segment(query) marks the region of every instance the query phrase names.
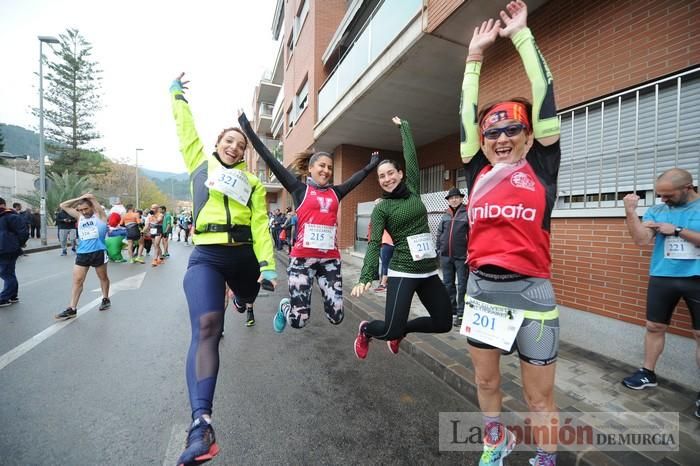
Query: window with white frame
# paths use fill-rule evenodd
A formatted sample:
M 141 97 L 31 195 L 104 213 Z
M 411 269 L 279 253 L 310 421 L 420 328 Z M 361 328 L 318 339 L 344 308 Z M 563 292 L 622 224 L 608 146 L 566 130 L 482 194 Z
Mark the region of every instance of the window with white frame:
M 300 116 L 303 111 L 308 105 L 308 78 L 305 78 L 303 83 L 299 90 L 296 94 L 294 100 L 295 116 L 295 120 Z
M 292 129 L 296 121 L 296 116 L 295 107 L 294 103 L 292 103 L 286 113 L 286 115 L 288 131 Z
M 654 202 L 654 180 L 663 172 L 673 167 L 683 168 L 691 172 L 696 181 L 700 175 L 700 77 L 700 68 L 698 68 L 561 113 L 561 143 L 562 158 L 558 181 L 559 198 L 556 207 L 560 209 L 602 207 L 621 207 L 624 194 L 635 191 L 649 204 Z
M 295 45 L 299 36 L 299 35 L 309 11 L 309 0 L 301 0 L 299 5 L 293 22 L 292 29 L 293 41 Z

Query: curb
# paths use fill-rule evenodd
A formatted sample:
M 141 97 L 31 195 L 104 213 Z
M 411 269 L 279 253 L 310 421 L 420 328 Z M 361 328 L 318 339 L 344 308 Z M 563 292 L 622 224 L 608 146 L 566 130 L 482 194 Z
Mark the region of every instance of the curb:
M 28 249 L 23 249 L 23 254 L 29 254 L 37 252 L 41 252 L 50 250 L 59 249 L 60 245 L 56 244 L 58 245 L 49 245 Z

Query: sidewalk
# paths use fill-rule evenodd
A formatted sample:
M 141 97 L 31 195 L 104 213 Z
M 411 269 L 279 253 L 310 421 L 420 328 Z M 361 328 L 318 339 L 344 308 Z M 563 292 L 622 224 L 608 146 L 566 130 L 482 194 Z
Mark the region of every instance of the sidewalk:
M 26 247 L 23 248 L 24 253 L 27 254 L 60 248 L 59 241 L 57 237 L 57 231 L 56 227 L 49 226 L 47 229 L 47 244 L 42 246 L 41 239 L 37 238 L 29 238 L 26 244 Z
M 555 387 L 555 399 L 560 412 L 680 412 L 680 451 L 671 452 L 621 451 L 588 451 L 582 452 L 560 451 L 558 464 L 602 466 L 613 465 L 695 465 L 700 461 L 700 420 L 693 416 L 694 404 L 697 394 L 692 388 L 660 377 L 658 387 L 638 391 L 625 388 L 620 382 L 638 368 L 621 362 L 610 355 L 603 355 L 562 340 L 559 351 Z M 454 329 L 448 334 L 411 334 L 401 343 L 401 352 L 410 354 L 415 360 L 473 403 L 477 404 L 473 367 L 468 353 L 466 338 Z M 367 292 L 362 297 L 349 299 L 352 286 L 357 282 L 363 258 L 344 253 L 342 265 L 346 310 L 354 313 L 361 319 L 383 319 L 385 293 Z M 521 412 L 528 411 L 523 399 L 519 365 L 519 359 L 515 355 L 501 357 L 501 367 L 504 411 Z M 412 315 L 428 315 L 417 297 L 412 303 Z M 278 253 L 277 257 L 285 266 L 288 262 L 287 254 Z M 602 345 L 591 339 L 589 347 L 599 349 Z M 581 329 L 582 333 L 595 334 L 596 329 Z M 370 347 L 369 358 L 379 347 L 375 344 Z

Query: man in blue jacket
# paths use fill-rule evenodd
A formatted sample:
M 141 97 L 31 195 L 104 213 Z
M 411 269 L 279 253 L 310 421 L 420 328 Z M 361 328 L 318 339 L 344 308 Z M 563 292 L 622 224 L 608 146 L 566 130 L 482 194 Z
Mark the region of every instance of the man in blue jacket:
M 442 217 L 438 228 L 436 246 L 441 265 L 443 282 L 448 291 L 453 309 L 453 322 L 455 326 L 461 325 L 461 319 L 464 309 L 464 300 L 466 292 L 467 280 L 466 258 L 467 254 L 467 230 L 468 224 L 466 207 L 463 201 L 465 196 L 454 186 L 446 196 L 448 207 Z M 455 277 L 458 282 L 455 288 Z
M 27 226 L 23 218 L 16 212 L 12 209 L 7 209 L 5 199 L 0 198 L 0 277 L 4 282 L 4 287 L 0 295 L 0 307 L 5 307 L 15 303 L 19 302 L 18 293 L 18 282 L 15 272 L 15 267 L 18 256 L 22 254 L 21 246 L 24 246 L 29 236 Z

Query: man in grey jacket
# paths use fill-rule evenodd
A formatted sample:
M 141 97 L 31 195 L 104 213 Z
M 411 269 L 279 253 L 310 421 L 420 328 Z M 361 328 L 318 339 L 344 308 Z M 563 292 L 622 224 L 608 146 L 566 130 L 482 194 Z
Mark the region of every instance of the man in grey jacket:
M 464 309 L 464 300 L 466 292 L 467 280 L 466 258 L 467 254 L 467 233 L 468 223 L 466 207 L 463 201 L 465 196 L 454 186 L 446 196 L 448 207 L 442 217 L 438 228 L 436 246 L 440 261 L 442 272 L 443 282 L 449 293 L 453 309 L 453 324 L 457 326 L 461 325 L 461 320 Z M 455 278 L 458 283 L 455 287 Z

